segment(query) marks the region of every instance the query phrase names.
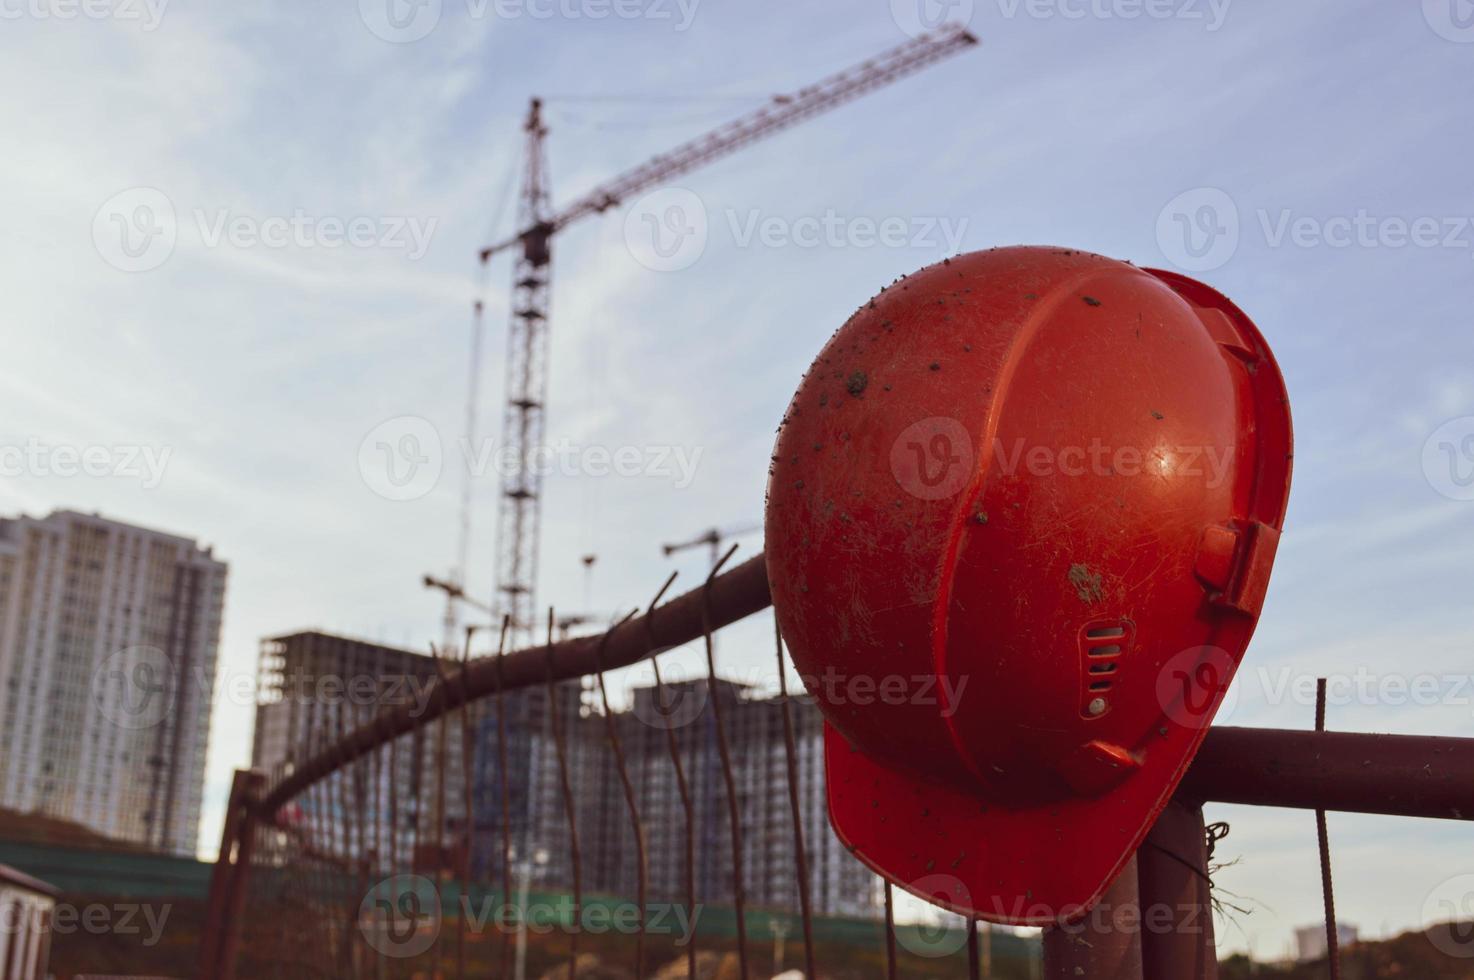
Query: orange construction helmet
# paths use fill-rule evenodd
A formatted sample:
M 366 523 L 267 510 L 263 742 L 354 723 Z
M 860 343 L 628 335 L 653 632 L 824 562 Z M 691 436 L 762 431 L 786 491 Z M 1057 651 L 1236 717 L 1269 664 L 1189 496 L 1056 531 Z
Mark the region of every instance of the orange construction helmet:
M 1038 926 L 1077 917 L 1096 902 L 1142 841 L 1194 756 L 1258 621 L 1284 516 L 1290 479 L 1291 425 L 1283 378 L 1261 333 L 1231 301 L 1199 282 L 1078 251 L 1017 247 L 970 254 L 935 264 L 881 291 L 832 336 L 799 387 L 780 430 L 771 470 L 766 517 L 766 558 L 775 610 L 799 671 L 825 715 L 828 794 L 832 824 L 849 849 L 892 882 L 958 913 L 997 922 Z

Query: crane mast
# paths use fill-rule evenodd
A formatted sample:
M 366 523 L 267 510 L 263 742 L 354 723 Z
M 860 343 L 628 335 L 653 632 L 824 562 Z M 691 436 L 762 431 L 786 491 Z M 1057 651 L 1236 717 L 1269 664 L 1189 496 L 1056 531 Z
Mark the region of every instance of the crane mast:
M 518 239 L 521 249 L 514 268 L 510 323 L 507 338 L 507 400 L 503 414 L 502 445 L 508 448 L 509 465 L 502 476 L 497 535 L 497 598 L 501 613 L 510 616 L 514 636 L 519 640 L 529 640 L 535 618 L 533 604 L 537 571 L 543 477 L 530 458 L 544 440 L 548 375 L 548 330 L 551 252 L 550 197 L 545 144 L 547 130 L 541 116 L 542 101 L 533 98 L 524 127 L 526 140 L 517 224 L 526 230 Z
M 514 645 L 523 645 L 533 637 L 542 481 L 530 457 L 543 443 L 547 397 L 551 244 L 554 234 L 581 218 L 604 212 L 635 195 L 897 80 L 977 43 L 977 39 L 963 27 L 953 25 L 911 40 L 862 63 L 788 95 L 778 96 L 762 107 L 613 178 L 555 214 L 551 208 L 541 101 L 533 98 L 524 127 L 526 144 L 516 234 L 481 250 L 482 263 L 503 250 L 517 248 L 508 343 L 502 444 L 512 464 L 502 478 L 497 531 L 496 587 L 499 611 L 511 617 Z

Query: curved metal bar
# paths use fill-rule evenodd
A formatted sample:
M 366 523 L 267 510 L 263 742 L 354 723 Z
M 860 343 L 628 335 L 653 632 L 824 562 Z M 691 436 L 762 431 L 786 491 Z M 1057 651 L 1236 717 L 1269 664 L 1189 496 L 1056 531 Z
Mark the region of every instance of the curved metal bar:
M 759 555 L 713 580 L 707 588 L 695 588 L 660 607 L 658 623 L 652 621 L 648 631 L 629 627 L 610 639 L 604 655 L 607 670 L 628 666 L 646 658 L 651 649 L 648 638 L 653 635 L 657 648 L 675 647 L 703 636 L 703 597 L 709 598 L 710 627 L 722 628 L 766 608 L 771 604 L 763 555 Z M 263 794 L 252 810 L 272 813 L 307 788 L 330 774 L 342 760 L 357 758 L 380 747 L 387 739 L 405 734 L 446 714 L 454 705 L 449 691 L 440 684 L 428 694 L 423 710 L 416 715 L 413 705 L 400 705 L 387 715 L 383 727 L 371 724 L 349 733 L 340 743 L 314 756 Z M 536 647 L 508 654 L 503 662 L 491 657 L 467 666 L 465 692 L 473 700 L 488 696 L 500 689 L 513 690 L 546 682 L 547 647 Z M 574 679 L 594 672 L 599 637 L 579 637 L 551 645 L 556 659 L 555 680 Z M 652 619 L 653 611 L 639 619 Z

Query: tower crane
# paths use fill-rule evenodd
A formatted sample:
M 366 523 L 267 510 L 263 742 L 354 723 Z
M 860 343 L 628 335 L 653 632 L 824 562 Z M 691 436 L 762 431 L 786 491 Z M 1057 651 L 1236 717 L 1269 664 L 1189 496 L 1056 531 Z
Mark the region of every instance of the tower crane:
M 528 457 L 543 442 L 547 397 L 550 278 L 553 236 L 578 220 L 607 211 L 631 197 L 913 73 L 978 43 L 965 28 L 955 24 L 910 40 L 860 64 L 787 95 L 776 96 L 766 105 L 618 175 L 557 212 L 552 209 L 541 100 L 533 97 L 524 123 L 525 145 L 516 234 L 480 250 L 483 265 L 501 251 L 516 250 L 507 354 L 502 443 L 513 463 L 502 476 L 497 528 L 496 586 L 499 611 L 510 615 L 517 640 L 529 640 L 532 634 L 541 514 L 542 478 Z
M 722 528 L 712 528 L 690 540 L 677 543 L 667 543 L 662 545 L 663 554 L 667 557 L 688 549 L 705 545 L 710 548 L 712 566 L 715 566 L 721 555 L 722 542 L 748 535 L 762 530 L 762 524 L 749 524 L 736 527 Z

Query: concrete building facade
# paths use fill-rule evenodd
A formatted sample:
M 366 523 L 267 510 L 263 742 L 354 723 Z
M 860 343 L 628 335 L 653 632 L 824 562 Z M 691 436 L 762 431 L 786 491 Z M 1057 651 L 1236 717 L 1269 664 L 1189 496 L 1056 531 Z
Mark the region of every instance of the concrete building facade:
M 637 893 L 636 840 L 609 733 L 617 731 L 646 837 L 649 901 L 685 902 L 685 811 L 670 754 L 670 735 L 674 735 L 694 813 L 696 897 L 700 904 L 727 905 L 734 895 L 730 813 L 717 736 L 715 707 L 721 704 L 743 828 L 743 883 L 749 908 L 798 909 L 797 851 L 789 795 L 782 703 L 735 682 L 698 680 L 667 685 L 664 712 L 653 688 L 635 689 L 628 708 L 605 717 L 592 679 L 516 691 L 483 699 L 472 707 L 471 875 L 474 881 L 501 882 L 504 813 L 511 832 L 513 885 L 563 892 L 573 885 L 573 852 L 559 751 L 565 760 L 581 855 L 579 874 L 583 893 L 633 898 Z M 329 777 L 297 801 L 292 816 L 313 841 L 338 854 L 367 857 L 377 869 L 454 872 L 466 824 L 461 781 L 460 718 L 445 722 L 445 852 L 438 851 L 440 722 L 431 723 Z M 253 766 L 279 775 L 371 718 L 374 710 L 422 702 L 438 674 L 429 656 L 314 631 L 269 638 L 262 643 Z M 812 902 L 816 914 L 876 918 L 883 909 L 879 879 L 844 849 L 827 822 L 821 715 L 806 700 L 791 702 L 799 793 Z M 504 711 L 506 772 L 500 768 L 498 711 Z
M 715 703 L 719 698 L 743 830 L 743 885 L 749 907 L 797 910 L 799 906 L 796 843 L 789 795 L 782 703 L 734 682 L 697 680 L 666 685 L 663 711 L 654 687 L 634 689 L 630 709 L 613 715 L 647 843 L 648 888 L 651 901 L 684 901 L 686 893 L 685 808 L 670 751 L 670 734 L 674 734 L 693 814 L 695 844 L 693 878 L 699 903 L 730 904 L 734 891 L 730 812 L 717 735 Z M 632 897 L 638 893 L 635 837 L 604 714 L 594 709 L 598 694 L 565 686 L 559 713 L 582 855 L 581 882 L 586 892 Z M 884 910 L 879 880 L 844 848 L 828 823 L 824 781 L 822 719 L 814 705 L 798 698 L 791 702 L 798 787 L 812 906 L 816 914 L 874 918 Z M 570 836 L 550 729 L 508 727 L 509 785 L 530 787 L 531 801 L 513 839 L 526 841 L 527 861 L 516 870 L 543 888 L 568 888 L 572 879 Z M 498 812 L 479 804 L 476 864 L 488 877 L 500 861 Z M 477 799 L 495 799 L 495 731 L 487 725 L 477 743 Z
M 465 819 L 459 719 L 422 726 L 352 766 L 338 770 L 296 801 L 292 817 L 317 844 L 334 853 L 369 857 L 373 867 L 385 871 L 408 866 L 420 871 L 455 869 L 455 842 L 463 839 Z M 432 656 L 310 629 L 266 639 L 260 647 L 252 766 L 275 776 L 284 773 L 375 716 L 376 712 L 406 706 L 419 711 L 439 677 Z M 443 785 L 439 759 L 445 757 Z
M 0 745 L 0 807 L 74 821 L 108 836 L 180 855 L 195 854 L 228 566 L 190 539 L 70 511 L 60 511 L 43 518 L 0 519 Z

